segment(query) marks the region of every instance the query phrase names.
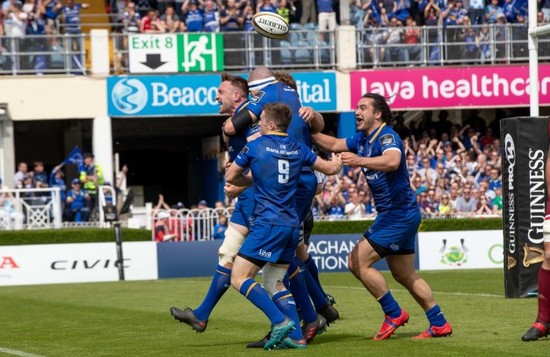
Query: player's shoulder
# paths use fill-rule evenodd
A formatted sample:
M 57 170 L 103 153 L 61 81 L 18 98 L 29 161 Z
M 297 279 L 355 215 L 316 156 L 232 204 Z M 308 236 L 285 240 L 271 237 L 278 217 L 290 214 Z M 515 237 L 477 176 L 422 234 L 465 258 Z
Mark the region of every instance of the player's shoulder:
M 400 144 L 401 140 L 399 136 L 395 130 L 390 126 L 386 125 L 382 130 L 379 136 L 378 140 L 381 146 L 394 145 Z

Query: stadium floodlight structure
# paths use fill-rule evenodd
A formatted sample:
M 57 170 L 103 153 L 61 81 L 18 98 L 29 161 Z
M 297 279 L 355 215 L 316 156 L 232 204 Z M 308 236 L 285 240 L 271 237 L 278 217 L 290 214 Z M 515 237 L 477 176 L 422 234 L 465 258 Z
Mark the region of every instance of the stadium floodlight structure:
M 530 96 L 530 116 L 535 117 L 539 116 L 539 87 L 538 64 L 538 36 L 550 33 L 550 23 L 542 26 L 538 26 L 537 19 L 537 0 L 529 0 L 528 5 L 529 16 L 528 19 L 528 36 L 529 64 Z

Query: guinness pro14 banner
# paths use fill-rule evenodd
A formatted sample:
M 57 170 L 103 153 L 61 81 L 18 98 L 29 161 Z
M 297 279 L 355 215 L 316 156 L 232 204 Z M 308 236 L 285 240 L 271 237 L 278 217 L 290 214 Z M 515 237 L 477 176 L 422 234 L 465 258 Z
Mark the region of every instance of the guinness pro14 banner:
M 546 192 L 545 179 L 545 166 L 549 142 L 548 131 L 548 118 L 542 118 L 521 117 L 501 120 L 501 137 L 503 192 L 504 207 L 503 218 L 504 242 L 505 298 L 526 297 L 534 293 L 537 289 L 538 272 L 544 257 L 542 229 L 545 215 Z

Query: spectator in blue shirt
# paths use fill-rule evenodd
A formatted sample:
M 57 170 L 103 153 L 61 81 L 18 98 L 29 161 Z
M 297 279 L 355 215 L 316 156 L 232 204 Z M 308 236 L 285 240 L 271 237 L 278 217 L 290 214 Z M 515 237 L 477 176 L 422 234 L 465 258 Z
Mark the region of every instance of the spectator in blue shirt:
M 84 222 L 88 221 L 90 210 L 89 206 L 90 198 L 89 194 L 81 188 L 81 184 L 80 179 L 76 178 L 72 180 L 72 188 L 68 191 L 66 200 L 67 206 L 68 220 L 76 222 Z
M 227 218 L 226 216 L 222 214 L 219 218 L 219 222 L 214 226 L 213 231 L 213 238 L 217 240 L 218 239 L 224 239 L 225 233 L 228 227 L 227 224 Z
M 205 32 L 220 32 L 220 13 L 219 9 L 213 0 L 205 0 L 204 5 L 200 7 L 203 9 L 204 29 Z
M 253 10 L 252 6 L 248 5 L 244 8 L 242 16 L 244 21 L 243 24 L 243 31 L 254 31 L 254 28 L 252 24 L 252 18 L 254 14 L 254 10 Z
M 204 30 L 204 15 L 202 10 L 198 8 L 196 0 L 186 0 L 182 6 L 182 11 L 187 29 L 188 32 L 200 32 Z
M 329 206 L 326 212 L 327 216 L 332 220 L 337 219 L 341 219 L 345 216 L 345 211 L 344 207 L 345 201 L 341 194 L 337 193 L 334 193 L 331 198 L 330 201 Z
M 74 0 L 67 0 L 67 4 L 62 8 L 61 13 L 63 14 L 65 26 L 65 33 L 72 34 L 81 34 L 81 22 L 80 15 L 81 9 L 87 9 L 90 5 L 87 3 L 75 3 Z
M 502 181 L 499 175 L 499 172 L 497 168 L 492 168 L 489 174 L 489 189 L 494 191 L 498 188 L 502 188 Z
M 496 23 L 497 22 L 497 18 L 499 14 L 503 14 L 504 15 L 502 7 L 499 6 L 499 0 L 491 0 L 491 3 L 486 6 L 485 9 L 485 18 L 487 23 L 492 24 Z
M 59 0 L 45 0 L 44 7 L 45 5 L 45 17 L 48 22 L 54 23 L 57 18 L 63 7 L 63 3 Z
M 227 0 L 227 6 L 221 11 L 220 18 L 220 22 L 223 31 L 241 31 L 242 26 L 244 22 L 241 11 L 237 8 L 235 0 Z
M 275 6 L 271 1 L 272 0 L 260 0 L 259 2 L 258 0 L 256 12 L 269 12 L 276 13 L 277 11 L 276 7 Z

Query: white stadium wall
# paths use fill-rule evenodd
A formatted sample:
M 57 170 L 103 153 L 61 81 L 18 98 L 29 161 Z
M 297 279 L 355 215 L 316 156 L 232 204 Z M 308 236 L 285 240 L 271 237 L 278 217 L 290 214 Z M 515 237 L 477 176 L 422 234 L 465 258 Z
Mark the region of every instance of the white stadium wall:
M 107 115 L 106 78 L 96 78 L 80 76 L 22 76 L 18 77 L 4 78 L 0 80 L 0 101 L 8 104 L 9 115 L 13 121 L 32 120 L 77 119 L 92 119 L 96 117 Z

